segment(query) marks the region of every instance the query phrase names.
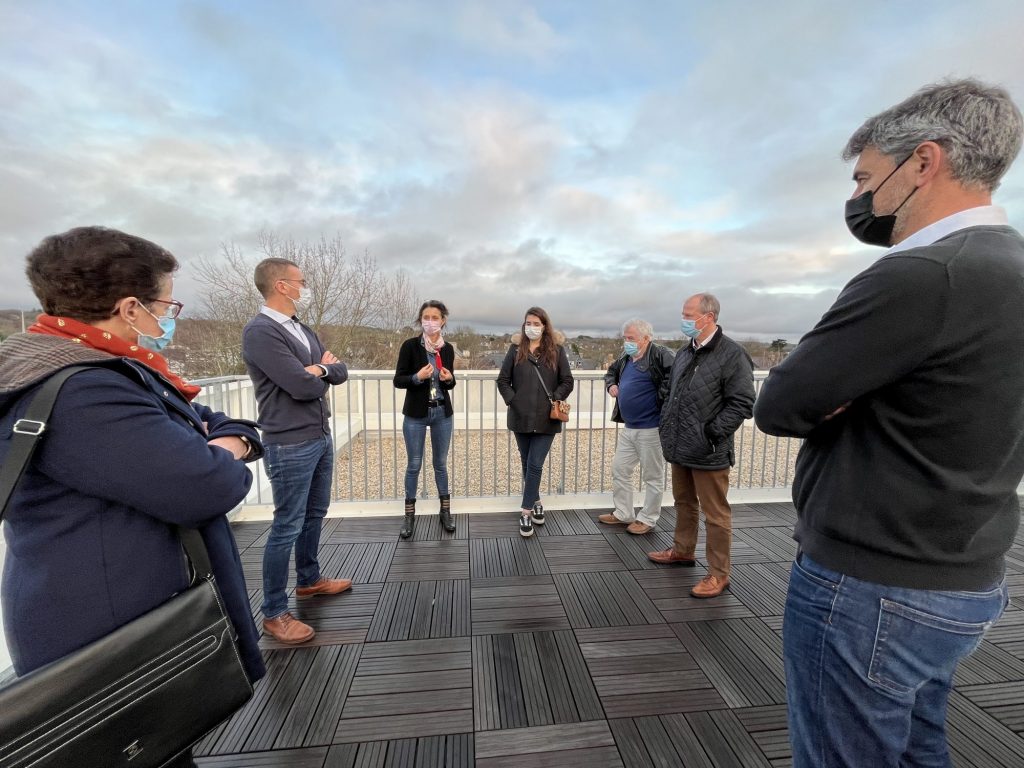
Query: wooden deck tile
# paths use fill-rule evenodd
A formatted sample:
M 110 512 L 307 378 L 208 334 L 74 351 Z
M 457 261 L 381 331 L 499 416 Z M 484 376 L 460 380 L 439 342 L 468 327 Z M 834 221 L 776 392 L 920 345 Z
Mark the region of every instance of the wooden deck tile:
M 529 576 L 549 574 L 550 570 L 540 541 L 534 537 L 525 539 L 519 535 L 514 537 L 473 539 L 470 544 L 471 577 L 475 579 L 514 576 Z
M 406 640 L 452 637 L 470 634 L 470 597 L 468 579 L 459 580 L 390 582 L 385 584 L 366 634 L 367 642 Z
M 571 537 L 563 536 L 544 539 L 542 543 L 545 556 L 549 564 L 551 573 L 593 572 L 611 570 L 627 570 L 627 565 L 617 556 L 603 535 L 579 535 Z
M 468 540 L 451 540 L 441 541 L 401 542 L 396 549 L 387 578 L 389 582 L 444 579 L 469 579 L 469 561 Z

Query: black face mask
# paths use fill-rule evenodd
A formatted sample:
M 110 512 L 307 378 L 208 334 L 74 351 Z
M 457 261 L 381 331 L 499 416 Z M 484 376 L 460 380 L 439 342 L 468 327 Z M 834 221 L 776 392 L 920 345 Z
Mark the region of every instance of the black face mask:
M 845 220 L 849 230 L 854 237 L 867 244 L 888 247 L 892 245 L 892 234 L 896 221 L 896 214 L 917 190 L 916 186 L 898 207 L 890 215 L 876 216 L 873 209 L 873 197 L 876 192 L 911 158 L 912 154 L 903 161 L 873 190 L 869 190 L 854 198 L 847 200 L 845 204 Z

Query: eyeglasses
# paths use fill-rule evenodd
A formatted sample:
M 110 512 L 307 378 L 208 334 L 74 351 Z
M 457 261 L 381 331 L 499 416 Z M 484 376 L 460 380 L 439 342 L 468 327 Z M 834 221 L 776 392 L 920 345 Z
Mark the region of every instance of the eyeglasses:
M 305 279 L 300 280 L 281 278 L 280 281 L 291 283 L 297 283 L 304 288 L 308 286 Z
M 175 300 L 169 300 L 153 299 L 152 303 L 163 303 L 168 305 L 166 311 L 161 315 L 156 315 L 156 317 L 163 319 L 175 319 L 179 316 L 184 304 Z

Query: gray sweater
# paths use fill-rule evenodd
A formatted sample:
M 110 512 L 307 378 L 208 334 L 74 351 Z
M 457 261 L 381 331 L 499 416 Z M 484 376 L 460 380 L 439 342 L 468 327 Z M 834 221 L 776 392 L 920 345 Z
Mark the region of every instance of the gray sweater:
M 1016 488 L 1024 472 L 1024 238 L 1009 226 L 977 226 L 958 231 L 933 244 L 886 255 L 852 280 L 820 321 L 786 360 L 772 370 L 755 405 L 756 424 L 767 433 L 806 438 L 798 458 L 793 494 L 799 517 L 794 536 L 808 555 L 830 569 L 871 582 L 918 589 L 977 590 L 996 584 L 1004 573 L 1004 555 L 1012 543 L 1020 516 Z M 824 417 L 848 402 L 848 410 L 826 421 Z
M 330 385 L 343 383 L 348 377 L 345 363 L 326 364 L 327 377 L 319 377 L 306 371 L 305 367 L 319 362 L 325 350 L 315 333 L 305 325 L 301 326 L 310 344 L 309 351 L 278 322 L 261 313 L 248 322 L 242 332 L 242 356 L 256 393 L 259 426 L 263 432 L 263 442 L 269 444 L 294 444 L 330 434 L 329 421 L 330 411 L 326 396 Z

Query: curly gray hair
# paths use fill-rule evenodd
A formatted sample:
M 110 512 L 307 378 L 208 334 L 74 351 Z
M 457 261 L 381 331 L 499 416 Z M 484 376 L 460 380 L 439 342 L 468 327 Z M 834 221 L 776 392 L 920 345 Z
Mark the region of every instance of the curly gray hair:
M 624 322 L 621 333 L 624 334 L 630 329 L 634 329 L 641 337 L 653 338 L 653 326 L 648 322 L 638 318 L 633 318 Z
M 904 101 L 868 119 L 850 138 L 842 153 L 843 159 L 848 161 L 858 156 L 868 147 L 874 147 L 883 154 L 901 161 L 910 155 L 921 142 L 934 141 L 947 153 L 952 177 L 965 187 L 979 187 L 993 191 L 1020 151 L 1024 126 L 1021 113 L 1005 89 L 972 79 L 964 79 L 925 86 Z

